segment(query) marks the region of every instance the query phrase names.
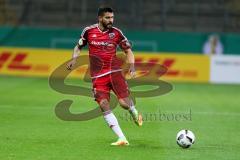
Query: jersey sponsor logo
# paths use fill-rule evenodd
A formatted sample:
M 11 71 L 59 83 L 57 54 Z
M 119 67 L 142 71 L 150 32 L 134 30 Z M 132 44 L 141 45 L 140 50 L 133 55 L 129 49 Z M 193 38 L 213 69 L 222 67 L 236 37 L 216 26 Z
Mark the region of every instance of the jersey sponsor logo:
M 91 41 L 90 44 L 98 46 L 103 46 L 110 47 L 114 47 L 117 46 L 113 43 L 105 42 L 101 42 Z
M 90 44 L 100 46 L 108 46 L 110 44 L 107 42 L 101 42 L 91 41 Z

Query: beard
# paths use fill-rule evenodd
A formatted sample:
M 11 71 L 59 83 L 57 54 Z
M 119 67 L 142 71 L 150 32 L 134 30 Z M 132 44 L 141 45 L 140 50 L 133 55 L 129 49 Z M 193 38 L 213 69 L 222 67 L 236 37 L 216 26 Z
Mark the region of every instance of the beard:
M 111 29 L 113 25 L 114 24 L 110 22 L 108 23 L 103 23 L 103 27 L 107 29 Z

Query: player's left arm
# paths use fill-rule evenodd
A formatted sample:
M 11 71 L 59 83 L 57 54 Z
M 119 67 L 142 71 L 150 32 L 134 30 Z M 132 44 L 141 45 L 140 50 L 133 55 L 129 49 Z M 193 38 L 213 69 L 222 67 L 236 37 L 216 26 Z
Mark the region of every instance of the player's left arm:
M 125 49 L 123 50 L 127 57 L 126 61 L 127 61 L 128 66 L 129 64 L 129 72 L 132 78 L 134 78 L 136 74 L 134 64 L 135 64 L 135 60 L 134 55 L 131 49 L 132 48 L 127 48 L 129 49 Z
M 120 34 L 119 35 L 119 43 L 118 43 L 120 48 L 123 50 L 127 57 L 127 59 L 126 60 L 129 68 L 129 72 L 131 77 L 134 78 L 136 74 L 134 65 L 135 61 L 134 55 L 131 48 L 132 47 L 130 43 L 127 38 L 123 35 L 123 34 L 119 29 Z

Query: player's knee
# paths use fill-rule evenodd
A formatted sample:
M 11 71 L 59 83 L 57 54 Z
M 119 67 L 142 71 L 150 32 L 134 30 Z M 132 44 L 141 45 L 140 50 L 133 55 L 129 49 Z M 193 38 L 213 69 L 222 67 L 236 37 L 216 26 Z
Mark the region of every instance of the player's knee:
M 120 106 L 124 108 L 125 109 L 129 109 L 129 105 L 126 100 L 122 99 L 119 99 L 119 102 Z
M 110 106 L 108 100 L 106 99 L 102 99 L 99 104 L 102 110 L 102 111 L 106 111 L 110 110 Z

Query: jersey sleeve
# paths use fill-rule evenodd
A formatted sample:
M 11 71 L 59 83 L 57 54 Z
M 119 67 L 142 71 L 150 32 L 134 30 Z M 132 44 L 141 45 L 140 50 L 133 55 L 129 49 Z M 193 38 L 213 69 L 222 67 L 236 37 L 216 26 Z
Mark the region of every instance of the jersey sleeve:
M 82 32 L 82 33 L 79 40 L 78 39 L 78 44 L 77 44 L 79 49 L 80 49 L 87 45 L 87 39 L 88 35 L 87 37 L 88 31 L 88 27 L 86 27 Z
M 126 38 L 122 32 L 122 31 L 119 30 L 119 43 L 118 44 L 121 49 L 125 50 L 131 48 L 131 45 L 127 38 Z

